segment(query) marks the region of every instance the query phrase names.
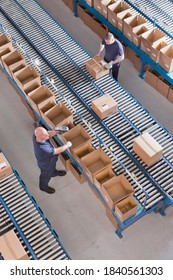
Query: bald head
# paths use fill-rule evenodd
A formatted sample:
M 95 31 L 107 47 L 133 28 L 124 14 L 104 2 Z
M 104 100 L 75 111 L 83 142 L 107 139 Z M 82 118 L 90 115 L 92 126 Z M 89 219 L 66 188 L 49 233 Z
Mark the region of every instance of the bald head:
M 34 132 L 34 133 L 36 137 L 36 141 L 39 142 L 44 142 L 44 141 L 49 139 L 49 135 L 46 129 L 42 127 L 37 127 Z

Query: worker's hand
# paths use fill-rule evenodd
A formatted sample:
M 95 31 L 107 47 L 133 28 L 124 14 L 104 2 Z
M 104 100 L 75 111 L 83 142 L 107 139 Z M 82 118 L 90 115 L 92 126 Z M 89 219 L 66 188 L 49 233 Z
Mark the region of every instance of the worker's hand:
M 100 57 L 101 54 L 99 53 L 97 53 L 96 56 Z
M 104 66 L 106 69 L 111 69 L 113 65 L 113 61 L 111 61 Z
M 72 146 L 72 144 L 69 140 L 66 144 L 67 148 L 73 147 Z
M 49 136 L 52 137 L 56 135 L 56 133 L 53 129 L 52 131 L 48 131 Z

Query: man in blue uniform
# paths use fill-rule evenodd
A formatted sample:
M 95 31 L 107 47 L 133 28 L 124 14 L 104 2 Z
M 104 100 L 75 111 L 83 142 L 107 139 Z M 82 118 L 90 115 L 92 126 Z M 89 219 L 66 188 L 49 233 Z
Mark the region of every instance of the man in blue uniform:
M 118 75 L 121 62 L 124 58 L 124 52 L 122 44 L 115 38 L 113 34 L 109 32 L 105 38 L 102 41 L 100 45 L 99 54 L 98 52 L 97 56 L 100 56 L 102 51 L 105 49 L 104 61 L 105 60 L 108 64 L 104 67 L 111 69 L 112 67 L 112 75 L 114 79 L 118 81 Z
M 54 131 L 47 131 L 45 128 L 41 127 L 37 127 L 34 132 L 33 139 L 34 152 L 36 157 L 38 166 L 40 169 L 39 186 L 40 190 L 41 190 L 50 194 L 54 193 L 56 189 L 50 188 L 48 184 L 52 176 L 53 177 L 58 176 L 62 176 L 66 175 L 66 171 L 62 170 L 56 170 L 56 163 L 58 159 L 58 154 L 62 153 L 63 152 L 67 149 L 72 146 L 72 142 L 68 142 L 64 145 L 60 147 L 56 148 L 53 145 L 50 141 L 49 138 L 55 136 L 56 132 Z

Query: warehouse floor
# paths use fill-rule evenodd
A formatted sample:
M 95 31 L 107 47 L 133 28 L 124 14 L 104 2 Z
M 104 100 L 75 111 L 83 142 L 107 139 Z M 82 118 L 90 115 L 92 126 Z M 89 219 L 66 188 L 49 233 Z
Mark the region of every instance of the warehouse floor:
M 39 191 L 38 184 L 39 171 L 37 167 L 33 152 L 32 141 L 32 135 L 34 130 L 33 121 L 27 110 L 23 105 L 20 98 L 4 74 L 0 71 L 0 94 L 1 98 L 0 107 L 0 147 L 3 151 L 12 165 L 17 170 L 32 196 L 33 196 L 44 213 L 59 236 L 64 246 L 72 259 L 159 259 L 173 259 L 173 208 L 169 207 L 166 211 L 166 217 L 154 213 L 147 215 L 128 228 L 123 233 L 123 238 L 119 239 L 115 233 L 114 228 L 106 216 L 106 211 L 103 205 L 95 196 L 87 183 L 80 185 L 70 172 L 64 177 L 56 177 L 52 179 L 50 185 L 56 189 L 56 193 L 52 195 L 47 194 Z M 173 104 L 169 103 L 165 98 L 139 78 L 137 72 L 133 67 L 132 63 L 126 59 L 122 64 L 119 79 L 120 84 L 138 100 L 151 114 L 161 124 L 173 134 Z M 100 38 L 87 27 L 83 23 L 79 18 L 75 18 L 70 10 L 65 6 L 63 2 L 55 0 L 50 1 L 41 0 L 37 1 L 44 6 L 57 20 L 92 56 L 96 54 L 98 50 Z M 58 167 L 63 167 L 59 160 Z

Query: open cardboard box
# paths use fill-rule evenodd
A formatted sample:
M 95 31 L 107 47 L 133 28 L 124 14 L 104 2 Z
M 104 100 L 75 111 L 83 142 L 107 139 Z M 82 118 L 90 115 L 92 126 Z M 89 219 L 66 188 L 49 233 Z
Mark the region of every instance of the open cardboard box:
M 142 16 L 138 15 L 134 15 L 130 17 L 129 17 L 125 19 L 124 18 L 123 28 L 123 32 L 126 37 L 131 41 L 133 41 L 133 34 L 135 33 L 135 29 L 146 25 L 146 21 Z
M 7 53 L 6 55 L 2 57 L 2 60 L 3 66 L 10 76 L 12 76 L 12 74 L 9 67 L 12 65 L 18 65 L 18 63 L 25 62 L 25 60 L 21 53 L 17 50 L 15 50 L 11 51 L 8 55 Z
M 166 34 L 161 31 L 160 29 L 156 28 L 153 29 L 145 32 L 141 35 L 141 43 L 140 47 L 146 54 L 150 55 L 151 51 L 151 47 L 155 48 L 156 45 L 160 42 L 164 41 L 166 37 Z
M 159 72 L 158 74 L 154 69 L 150 68 L 146 70 L 145 75 L 145 81 L 153 87 L 156 88 L 157 80 L 159 76 Z
M 7 48 L 11 49 L 12 52 L 13 48 L 12 42 L 5 34 L 1 34 L 0 37 L 0 50 L 3 50 L 1 49 Z
M 71 111 L 62 103 L 58 103 L 60 104 L 57 104 L 44 113 L 44 118 L 48 125 L 52 128 L 54 128 L 56 126 L 61 126 L 65 123 L 69 121 L 73 123 L 73 115 Z
M 75 157 L 75 150 L 80 147 L 86 143 L 91 143 L 91 139 L 92 140 L 90 136 L 87 132 L 82 126 L 78 125 L 76 126 L 75 126 L 71 129 L 63 134 L 62 137 L 64 138 L 64 142 L 66 142 L 70 141 L 72 143 L 72 147 L 69 148 L 70 153 Z
M 158 63 L 160 66 L 168 72 L 172 72 L 173 70 L 173 44 L 166 46 L 165 47 L 160 49 L 160 51 Z
M 116 176 L 114 172 L 113 172 L 111 167 L 109 166 L 104 169 L 100 171 L 93 175 L 94 179 L 94 184 L 100 191 L 101 189 L 101 188 L 103 184 L 103 183 L 107 182 L 107 181 L 115 176 Z
M 12 50 L 8 47 L 6 48 L 4 48 L 0 50 L 0 64 L 3 68 L 4 67 L 3 63 L 3 59 L 6 55 L 11 53 Z
M 108 6 L 108 10 L 107 12 L 108 16 L 108 20 L 113 26 L 117 27 L 117 19 L 120 13 L 124 13 L 125 11 L 130 12 L 130 6 L 124 2 L 122 2 L 118 1 Z
M 1 180 L 13 173 L 13 171 L 9 163 L 6 158 L 2 152 L 0 152 L 0 180 Z
M 84 144 L 75 148 L 74 153 L 74 157 L 75 159 L 83 169 L 81 158 L 87 155 L 93 151 L 95 150 L 91 144 L 90 142 L 85 142 Z
M 67 126 L 69 130 L 70 130 L 75 127 L 74 123 L 71 122 L 67 120 L 68 121 L 64 123 L 63 126 Z M 66 142 L 66 141 L 63 135 L 65 134 L 63 133 L 57 133 L 58 137 L 62 142 L 62 143 Z
M 159 61 L 160 51 L 161 49 L 169 45 L 164 41 L 160 41 L 162 42 L 157 42 L 154 47 L 151 47 L 151 49 L 150 56 L 153 61 L 157 63 Z
M 104 69 L 106 68 L 102 65 L 103 59 L 101 57 L 95 56 L 94 57 L 94 58 L 87 61 L 86 64 L 86 69 L 91 75 L 92 76 L 96 79 L 100 78 L 105 75 L 109 74 L 109 69 Z
M 29 258 L 21 243 L 16 234 L 14 231 L 15 230 L 11 230 L 0 236 L 0 249 L 1 253 L 5 260 L 29 260 Z
M 134 193 L 133 187 L 131 185 L 124 175 L 122 174 L 123 175 L 115 176 L 102 185 L 101 192 L 106 202 L 111 209 L 115 209 L 115 205 L 116 203 Z
M 147 132 L 144 132 L 143 134 L 135 138 L 133 144 L 133 149 L 136 154 L 147 164 L 145 165 L 151 166 L 162 158 L 163 150 L 162 146 Z
M 131 195 L 127 197 L 119 202 L 115 204 L 115 212 L 120 220 L 123 222 L 129 218 L 135 215 L 137 211 L 138 207 L 138 205 L 136 201 L 134 199 Z
M 92 183 L 94 182 L 94 174 L 100 171 L 109 166 L 110 167 L 112 167 L 112 162 L 111 160 L 103 150 L 99 148 L 100 149 L 95 150 L 91 152 L 87 155 L 81 158 L 83 169 L 86 174 Z
M 29 93 L 28 94 L 28 99 L 33 109 L 34 109 L 39 112 L 39 105 L 42 106 L 40 105 L 44 106 L 48 102 L 52 101 L 56 102 L 55 99 L 55 97 L 53 93 L 49 88 L 44 85 L 41 85 L 40 87 Z
M 106 94 L 92 101 L 92 110 L 97 114 L 100 119 L 103 119 L 117 112 L 118 108 L 118 103 L 108 94 Z
M 13 78 L 14 79 L 15 79 L 14 74 L 27 66 L 26 61 L 21 60 L 20 62 L 13 64 L 9 66 L 10 71 Z
M 142 34 L 150 30 L 144 25 L 140 26 L 135 27 L 134 31 L 133 29 L 133 34 L 132 41 L 136 46 L 140 46 L 141 42 L 141 38 Z
M 117 30 L 118 28 L 121 32 L 123 31 L 124 21 L 125 19 L 131 17 L 132 15 L 133 14 L 128 11 L 130 10 L 125 10 L 125 11 L 118 13 L 117 16 L 116 24 Z
M 33 81 L 24 87 L 26 88 L 22 91 L 24 92 L 27 97 L 28 95 L 28 94 L 32 92 L 33 91 L 34 91 L 40 87 L 40 82 L 33 80 Z
M 160 93 L 165 97 L 167 98 L 168 96 L 169 90 L 171 85 L 161 76 L 159 77 L 158 77 L 156 85 L 156 90 Z
M 112 3 L 112 0 L 101 0 L 103 1 L 98 0 L 94 0 L 94 9 L 96 10 L 106 18 L 107 18 L 107 9 L 108 5 Z
M 35 69 L 35 68 L 28 66 L 27 66 L 22 69 L 18 71 L 14 74 L 14 78 L 19 87 L 23 90 L 25 90 L 26 87 L 35 81 L 36 82 L 40 83 L 41 86 L 40 74 L 39 76 L 39 74 Z

